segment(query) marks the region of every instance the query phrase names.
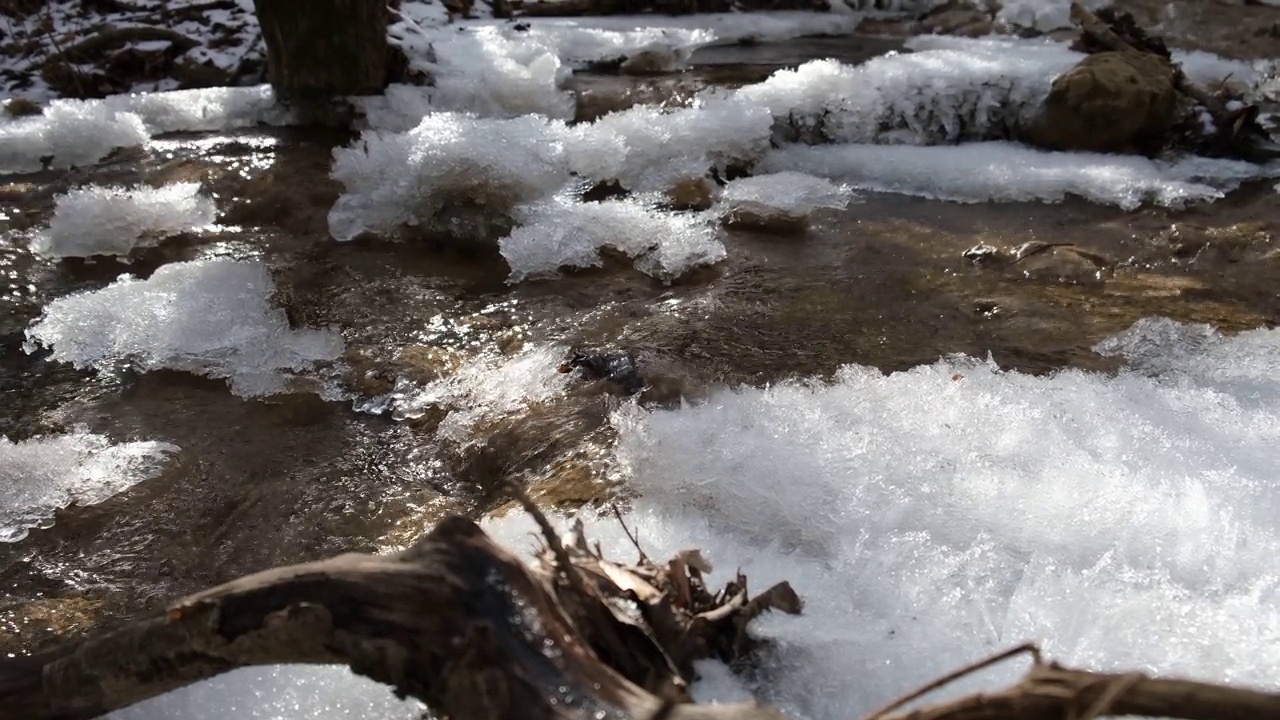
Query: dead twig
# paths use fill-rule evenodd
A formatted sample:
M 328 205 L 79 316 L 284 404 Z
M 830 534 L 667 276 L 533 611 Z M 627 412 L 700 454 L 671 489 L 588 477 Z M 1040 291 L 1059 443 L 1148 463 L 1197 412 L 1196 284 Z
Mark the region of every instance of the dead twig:
M 1042 663 L 1038 646 L 1032 643 L 1025 643 L 1015 647 L 984 658 L 945 675 L 915 690 L 864 716 L 863 720 L 876 720 L 903 706 L 959 679 L 1018 655 L 1031 654 L 1036 665 Z
M 555 559 L 557 568 L 573 590 L 586 594 L 582 580 L 559 536 L 545 515 L 537 505 L 514 480 L 509 479 L 504 482 L 509 493 L 537 523 Z
M 627 536 L 631 541 L 639 553 L 639 558 L 641 562 L 651 564 L 651 562 L 645 553 L 637 538 L 631 531 L 626 524 L 616 504 L 611 504 L 611 509 Z

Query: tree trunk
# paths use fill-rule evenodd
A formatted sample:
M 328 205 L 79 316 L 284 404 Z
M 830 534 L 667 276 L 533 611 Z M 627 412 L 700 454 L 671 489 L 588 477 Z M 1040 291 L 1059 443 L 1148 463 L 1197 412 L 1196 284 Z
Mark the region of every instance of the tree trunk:
M 389 53 L 387 38 L 388 12 L 385 0 L 254 0 L 267 51 L 268 79 L 280 97 L 288 101 L 314 102 L 337 96 L 380 93 L 386 85 Z

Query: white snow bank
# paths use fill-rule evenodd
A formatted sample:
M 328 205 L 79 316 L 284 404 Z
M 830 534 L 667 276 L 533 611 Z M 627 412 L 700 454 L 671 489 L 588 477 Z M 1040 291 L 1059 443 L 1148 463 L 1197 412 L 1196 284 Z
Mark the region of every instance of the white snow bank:
M 645 202 L 631 199 L 584 203 L 571 196 L 562 196 L 519 208 L 515 216 L 522 225 L 500 241 L 500 251 L 511 268 L 510 282 L 552 274 L 562 267 L 583 268 L 601 266 L 600 249 L 609 247 L 635 259 L 637 267 L 651 276 L 666 281 L 677 278 L 693 267 L 713 264 L 725 258 L 726 251 L 708 220 L 697 214 L 682 214 L 660 210 Z
M 116 149 L 144 145 L 152 135 L 182 131 L 203 131 L 236 128 L 260 124 L 287 124 L 291 117 L 276 104 L 270 86 L 201 89 L 113 96 L 99 100 L 54 100 L 41 115 L 18 118 L 0 117 L 0 173 L 27 172 L 42 169 L 42 158 L 52 158 L 51 167 L 59 168 L 95 163 Z
M 1010 128 L 1028 121 L 1047 95 L 1054 77 L 1073 66 L 1083 56 L 1054 44 L 976 42 L 902 54 L 886 54 L 854 67 L 831 60 L 810 61 L 793 70 L 781 70 L 763 82 L 740 89 L 736 96 L 767 108 L 778 121 L 782 138 L 818 142 L 935 144 L 1007 138 Z
M 840 180 L 858 189 L 898 193 L 958 202 L 1013 201 L 1060 201 L 1070 194 L 1092 201 L 1132 209 L 1146 202 L 1172 207 L 1219 199 L 1246 180 L 1280 175 L 1280 165 L 1260 166 L 1238 161 L 1190 157 L 1170 163 L 1134 156 L 1044 152 L 1013 143 L 994 142 L 930 147 L 871 145 L 787 146 L 769 155 L 761 165 L 763 171 L 795 170 Z
M 960 357 L 890 375 L 851 365 L 829 382 L 799 382 L 716 394 L 703 404 L 670 411 L 625 409 L 616 415 L 618 472 L 640 495 L 628 520 L 652 558 L 698 546 L 716 567 L 709 580 L 723 583 L 740 566 L 757 589 L 787 578 L 807 602 L 803 617 L 764 616 L 757 631 L 781 640 L 761 675 L 763 695 L 796 718 L 846 720 L 996 649 L 1035 639 L 1054 660 L 1101 669 L 1150 671 L 1280 689 L 1280 482 L 1280 330 L 1258 330 L 1229 338 L 1175 325 L 1146 321 L 1110 344 L 1170 360 L 1163 374 L 1124 372 L 1114 376 L 1069 370 L 1041 377 L 1001 371 L 990 363 Z M 635 555 L 617 522 L 607 517 L 588 523 L 588 532 L 617 558 Z M 485 525 L 507 543 L 529 548 L 528 520 L 514 514 Z M 1013 680 L 1025 665 L 1012 663 L 946 691 L 952 694 Z
M 835 184 L 828 179 L 793 171 L 785 171 L 737 179 L 728 183 L 722 192 L 719 202 L 721 210 L 730 212 L 744 206 L 769 209 L 792 215 L 805 216 L 819 208 L 845 208 L 854 195 L 848 186 Z
M 96 504 L 138 483 L 159 475 L 179 449 L 171 444 L 159 442 L 133 442 L 114 444 L 103 436 L 77 430 L 67 434 L 38 437 L 15 443 L 0 436 L 0 542 L 16 542 L 26 537 L 30 529 L 52 527 L 55 512 L 72 504 L 87 505 Z
M 52 349 L 51 359 L 82 367 L 104 367 L 124 362 L 146 371 L 160 369 L 179 370 L 228 380 L 234 394 L 255 396 L 284 391 L 291 371 L 302 371 L 342 354 L 342 338 L 331 330 L 291 329 L 283 310 L 270 304 L 274 285 L 265 264 L 220 258 L 165 264 L 145 281 L 126 275 L 101 290 L 77 293 L 54 300 L 26 331 L 28 353 L 41 346 Z
M 176 183 L 157 188 L 89 187 L 76 188 L 56 198 L 53 218 L 48 229 L 38 234 L 32 244 L 32 251 L 45 257 L 87 257 L 95 255 L 126 255 L 137 246 L 157 242 L 165 237 L 211 225 L 217 210 L 212 200 L 200 194 L 200 183 Z
M 388 686 L 357 675 L 345 667 L 304 665 L 241 668 L 106 715 L 103 720 L 294 720 L 420 720 L 426 707 L 415 700 L 398 700 Z
M 550 400 L 562 394 L 568 385 L 569 375 L 556 372 L 566 353 L 566 347 L 550 344 L 533 344 L 510 356 L 494 354 L 471 358 L 456 372 L 424 385 L 418 385 L 404 378 L 399 379 L 390 393 L 357 403 L 355 410 L 377 414 L 388 412 L 397 420 L 420 418 L 433 408 L 442 408 L 449 411 L 437 429 L 438 436 L 461 442 L 473 439 L 471 431 L 476 424 L 492 421 L 524 411 L 532 405 Z

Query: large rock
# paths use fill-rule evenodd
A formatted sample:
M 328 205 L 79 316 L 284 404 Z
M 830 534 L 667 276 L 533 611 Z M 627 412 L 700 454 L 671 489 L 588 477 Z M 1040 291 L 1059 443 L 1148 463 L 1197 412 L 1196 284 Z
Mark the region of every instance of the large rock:
M 1153 54 L 1130 51 L 1094 53 L 1054 80 L 1051 91 L 1039 115 L 1026 130 L 1026 140 L 1033 144 L 1056 150 L 1063 150 L 1151 154 L 1159 151 L 1177 115 L 1178 97 L 1174 84 L 1175 69 L 1168 61 Z

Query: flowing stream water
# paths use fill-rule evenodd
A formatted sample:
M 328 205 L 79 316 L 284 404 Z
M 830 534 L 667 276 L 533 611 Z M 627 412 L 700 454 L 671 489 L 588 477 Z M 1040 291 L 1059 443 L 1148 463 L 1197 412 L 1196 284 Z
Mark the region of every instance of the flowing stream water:
M 807 620 L 770 619 L 765 631 L 790 640 L 752 687 L 803 718 L 852 716 L 948 665 L 1029 635 L 1086 664 L 1183 669 L 1274 685 L 1280 665 L 1280 582 L 1258 553 L 1280 543 L 1280 490 L 1276 485 L 1280 344 L 1266 329 L 1232 340 L 1231 333 L 1271 327 L 1280 316 L 1280 254 L 1274 181 L 1251 183 L 1212 205 L 1127 211 L 1071 199 L 1061 203 L 947 203 L 868 191 L 843 210 L 818 210 L 804 236 L 726 229 L 727 260 L 666 286 L 612 258 L 601 268 L 511 285 L 498 253 L 373 240 L 332 241 L 325 220 L 341 188 L 328 177 L 333 148 L 351 137 L 318 131 L 252 129 L 172 136 L 87 168 L 0 177 L 0 434 L 15 442 L 74 428 L 118 441 L 164 441 L 180 448 L 162 471 L 94 505 L 72 504 L 0 552 L 0 653 L 21 654 L 131 618 L 179 596 L 263 568 L 350 551 L 377 552 L 403 545 L 451 512 L 479 518 L 504 505 L 498 481 L 519 476 L 539 500 L 569 511 L 621 497 L 656 550 L 702 544 L 721 567 L 744 566 L 756 584 L 789 577 L 813 607 Z M 146 278 L 168 262 L 214 257 L 259 259 L 269 266 L 292 325 L 336 328 L 356 398 L 329 400 L 305 390 L 249 399 L 230 393 L 225 381 L 177 371 L 81 371 L 24 348 L 26 330 L 53 298 L 107 286 L 123 272 Z M 130 262 L 38 259 L 27 247 L 50 218 L 54 196 L 77 184 L 200 182 L 220 201 L 219 227 L 134 253 Z M 172 704 L 123 712 L 120 717 L 391 718 L 418 712 L 347 675 L 276 668 L 210 683 Z M 580 73 L 572 80 L 582 118 L 719 85 L 738 86 L 817 56 L 858 62 L 897 46 L 891 39 L 839 37 L 701 49 L 688 73 L 651 77 Z M 634 407 L 603 384 L 555 372 L 567 348 L 588 346 L 633 351 L 650 386 Z M 1153 317 L 1214 325 L 1223 335 L 1149 326 L 1122 344 L 1132 364 L 1173 367 L 1174 380 L 1152 380 L 1096 346 Z M 981 244 L 1011 248 L 1034 240 L 1051 247 L 1012 264 L 973 262 L 964 251 Z M 453 377 L 433 393 L 401 396 L 395 413 L 369 412 L 405 377 L 423 387 Z M 1165 651 L 1092 633 L 1125 626 L 1167 642 Z M 519 544 L 524 525 L 510 515 L 488 522 L 500 536 Z M 600 519 L 593 531 L 621 550 L 619 534 Z M 734 685 L 715 667 L 706 670 L 722 697 Z M 841 687 L 840 676 L 866 678 L 856 692 Z

